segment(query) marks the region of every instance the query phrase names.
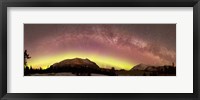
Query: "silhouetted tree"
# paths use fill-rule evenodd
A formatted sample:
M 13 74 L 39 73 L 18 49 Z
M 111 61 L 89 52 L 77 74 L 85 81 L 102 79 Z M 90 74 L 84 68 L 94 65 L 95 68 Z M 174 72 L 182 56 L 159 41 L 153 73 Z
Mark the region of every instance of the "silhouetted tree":
M 27 65 L 24 70 L 24 75 L 27 75 L 29 72 L 29 67 Z
M 33 69 L 31 65 L 30 67 L 30 71 L 34 70 Z
M 30 59 L 31 58 L 27 52 L 27 50 L 25 50 L 24 53 L 24 66 L 27 67 L 27 59 Z

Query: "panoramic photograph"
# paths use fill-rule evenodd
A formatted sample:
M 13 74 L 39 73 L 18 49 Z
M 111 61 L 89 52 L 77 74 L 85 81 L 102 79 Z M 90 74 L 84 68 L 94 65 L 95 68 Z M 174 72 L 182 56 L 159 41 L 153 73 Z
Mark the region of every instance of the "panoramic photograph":
M 24 24 L 24 76 L 176 76 L 176 24 Z

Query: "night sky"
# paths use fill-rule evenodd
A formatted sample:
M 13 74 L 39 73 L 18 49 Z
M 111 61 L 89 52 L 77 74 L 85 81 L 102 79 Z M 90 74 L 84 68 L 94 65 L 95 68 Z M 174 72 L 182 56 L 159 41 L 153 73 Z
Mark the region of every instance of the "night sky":
M 28 60 L 28 65 L 37 68 L 41 67 L 46 68 L 55 63 L 61 61 L 65 59 L 78 58 L 87 58 L 96 63 L 101 67 L 107 68 L 114 67 L 117 69 L 130 69 L 134 66 L 138 64 L 142 64 L 153 65 L 157 66 L 160 65 L 170 65 L 174 62 L 176 65 L 176 24 L 24 24 L 24 49 L 26 49 L 32 58 Z

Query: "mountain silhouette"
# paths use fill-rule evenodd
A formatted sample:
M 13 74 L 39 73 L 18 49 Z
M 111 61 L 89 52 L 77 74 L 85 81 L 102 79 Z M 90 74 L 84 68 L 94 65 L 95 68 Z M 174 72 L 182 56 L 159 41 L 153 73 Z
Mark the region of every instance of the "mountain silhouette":
M 53 64 L 52 66 L 53 68 L 57 67 L 55 68 L 66 67 L 73 67 L 71 68 L 76 67 L 81 67 L 92 68 L 97 69 L 100 67 L 95 63 L 93 62 L 86 58 L 86 59 L 79 58 L 75 58 L 73 59 L 66 59 L 58 63 Z
M 116 75 L 115 70 L 111 69 L 105 69 L 101 68 L 94 62 L 86 58 L 86 59 L 79 58 L 76 58 L 72 59 L 66 59 L 60 62 L 56 63 L 52 65 L 48 68 L 45 71 L 49 73 L 63 73 L 61 72 L 71 73 L 78 76 L 90 76 L 94 74 L 99 75 L 108 75 L 112 76 Z
M 143 71 L 162 71 L 175 70 L 176 68 L 176 67 L 168 65 L 160 66 L 152 66 L 143 64 L 139 64 L 135 66 L 129 71 L 134 71 L 138 70 Z
M 148 67 L 150 66 L 143 64 L 139 64 L 135 66 L 130 70 L 144 70 Z

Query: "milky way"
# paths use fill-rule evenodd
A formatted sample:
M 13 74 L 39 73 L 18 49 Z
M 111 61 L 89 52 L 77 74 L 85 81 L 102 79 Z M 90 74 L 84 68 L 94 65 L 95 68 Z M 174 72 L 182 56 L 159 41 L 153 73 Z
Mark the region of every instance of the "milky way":
M 130 65 L 127 69 L 130 69 L 130 67 L 141 63 L 151 65 L 171 65 L 173 62 L 176 63 L 176 24 L 24 24 L 24 47 L 32 57 L 28 62 L 33 66 L 37 67 L 40 66 L 49 66 L 50 63 L 56 63 L 52 60 L 48 62 L 48 59 L 53 59 L 53 56 L 56 60 L 55 56 L 61 56 L 68 53 L 74 53 L 69 57 L 81 57 L 84 55 L 85 58 L 89 58 L 89 55 L 98 55 L 98 61 L 95 63 L 101 62 L 100 60 L 107 60 L 103 58 L 109 58 L 116 59 L 126 62 Z M 117 61 L 115 59 L 116 67 L 121 68 L 127 68 L 122 65 L 117 66 Z M 101 64 L 102 67 L 109 65 L 109 61 L 108 64 Z M 47 59 L 44 61 L 39 61 L 36 59 Z

